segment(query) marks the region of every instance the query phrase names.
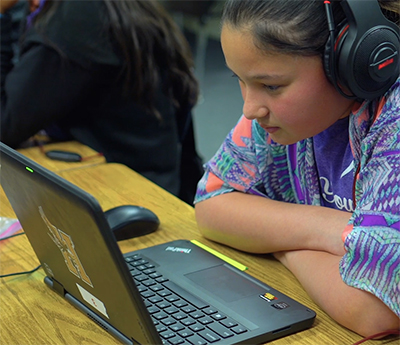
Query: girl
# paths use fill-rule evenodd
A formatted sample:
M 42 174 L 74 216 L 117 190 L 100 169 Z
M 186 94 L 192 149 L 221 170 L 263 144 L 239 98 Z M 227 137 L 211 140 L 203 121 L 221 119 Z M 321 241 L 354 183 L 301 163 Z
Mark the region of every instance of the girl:
M 283 0 L 228 0 L 223 11 L 221 41 L 227 65 L 238 79 L 244 101 L 243 115 L 215 155 L 206 165 L 206 171 L 198 186 L 195 202 L 196 216 L 202 235 L 240 250 L 256 253 L 271 253 L 293 273 L 318 305 L 339 323 L 366 337 L 390 329 L 399 329 L 400 303 L 400 136 L 400 83 L 398 77 L 398 53 L 393 60 L 396 75 L 379 96 L 367 101 L 354 95 L 345 83 L 332 83 L 341 76 L 328 77 L 323 58 L 331 44 L 332 37 L 329 31 L 332 21 L 326 18 L 333 12 L 333 23 L 338 24 L 347 18 L 340 2 L 326 3 L 320 0 L 291 1 Z M 385 14 L 393 20 L 398 20 L 398 1 L 380 1 Z M 398 27 L 393 32 L 398 51 Z M 377 15 L 381 15 L 379 5 L 374 1 Z
M 116 162 L 125 164 L 184 200 L 192 203 L 197 183 L 203 172 L 196 153 L 192 130 L 191 110 L 197 100 L 198 84 L 194 76 L 191 52 L 187 41 L 165 10 L 155 1 L 116 0 L 67 1 L 45 0 L 31 0 L 31 13 L 28 18 L 18 63 L 13 67 L 10 36 L 11 28 L 11 19 L 7 11 L 17 0 L 6 0 L 0 2 L 1 25 L 1 141 L 15 148 L 40 130 L 45 129 L 57 139 L 77 140 L 103 154 L 108 162 Z

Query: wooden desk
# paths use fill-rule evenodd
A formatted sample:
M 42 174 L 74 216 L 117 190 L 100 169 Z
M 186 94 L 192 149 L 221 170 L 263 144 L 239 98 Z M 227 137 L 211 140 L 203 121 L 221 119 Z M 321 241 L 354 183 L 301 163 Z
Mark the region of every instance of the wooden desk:
M 249 267 L 248 273 L 276 288 L 318 312 L 317 318 L 312 328 L 304 331 L 269 343 L 276 345 L 305 345 L 309 344 L 322 345 L 351 345 L 362 338 L 358 335 L 345 329 L 337 324 L 313 303 L 291 273 L 269 255 L 249 255 L 206 240 L 198 233 L 193 208 L 121 164 L 104 164 L 81 169 L 64 171 L 58 174 L 94 195 L 99 201 L 104 210 L 124 204 L 135 204 L 149 208 L 159 216 L 161 223 L 160 229 L 149 235 L 139 238 L 119 242 L 122 253 L 177 239 L 195 239 L 235 259 Z M 44 273 L 41 269 L 33 274 L 0 279 L 0 344 L 15 344 L 118 344 L 120 343 L 43 284 Z M 0 243 L 1 274 L 29 270 L 37 266 L 38 262 L 25 236 L 20 236 Z M 12 210 L 2 194 L 0 214 L 4 216 L 13 216 Z M 388 340 L 382 341 L 370 341 L 363 343 L 371 345 L 387 344 Z
M 58 150 L 68 151 L 80 154 L 82 158 L 88 157 L 92 158 L 78 162 L 64 162 L 50 159 L 44 154 L 39 146 L 31 147 L 17 150 L 21 153 L 34 161 L 52 171 L 57 172 L 91 166 L 106 163 L 104 156 L 96 155 L 99 153 L 89 147 L 76 141 L 70 141 L 66 142 L 63 142 L 47 144 L 43 146 L 45 151 Z

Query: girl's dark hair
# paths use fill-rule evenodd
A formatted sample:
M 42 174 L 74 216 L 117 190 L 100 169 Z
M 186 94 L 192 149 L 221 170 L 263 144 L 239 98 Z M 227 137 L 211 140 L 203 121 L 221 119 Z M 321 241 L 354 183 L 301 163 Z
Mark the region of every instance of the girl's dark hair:
M 131 90 L 135 100 L 149 111 L 158 115 L 158 111 L 154 107 L 155 93 L 161 82 L 162 73 L 166 73 L 165 78 L 166 95 L 170 96 L 177 108 L 185 108 L 189 105 L 194 105 L 197 100 L 198 92 L 198 83 L 194 75 L 194 66 L 191 52 L 188 42 L 168 13 L 158 2 L 151 0 L 103 0 L 108 10 L 110 19 L 110 29 L 116 39 L 124 57 L 124 67 L 122 73 L 125 77 L 126 86 Z
M 106 29 L 116 41 L 115 47 L 121 56 L 124 65 L 119 76 L 124 79 L 125 92 L 146 110 L 160 118 L 159 112 L 156 108 L 156 93 L 161 84 L 166 95 L 171 98 L 175 107 L 184 111 L 189 109 L 196 103 L 198 95 L 198 82 L 194 75 L 194 65 L 190 47 L 183 34 L 167 12 L 156 0 L 102 0 L 108 13 L 104 23 Z M 44 26 L 55 11 L 60 1 L 47 0 L 38 18 L 37 26 Z
M 254 42 L 259 49 L 275 52 L 307 56 L 323 55 L 329 32 L 323 0 L 226 0 L 221 23 L 236 28 L 248 30 L 254 38 Z M 388 19 L 399 24 L 399 0 L 379 0 L 384 14 Z M 346 18 L 339 1 L 331 1 L 336 25 Z

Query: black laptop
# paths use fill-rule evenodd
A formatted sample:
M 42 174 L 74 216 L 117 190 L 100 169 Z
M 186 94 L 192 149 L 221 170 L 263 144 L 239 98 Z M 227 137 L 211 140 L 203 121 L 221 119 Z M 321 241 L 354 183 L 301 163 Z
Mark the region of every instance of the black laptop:
M 122 254 L 101 208 L 94 197 L 15 151 L 0 142 L 1 184 L 46 274 L 45 283 L 94 321 L 125 344 L 187 344 L 194 345 L 217 344 L 259 344 L 309 328 L 315 319 L 315 312 L 191 242 L 186 240 L 175 241 L 128 253 Z

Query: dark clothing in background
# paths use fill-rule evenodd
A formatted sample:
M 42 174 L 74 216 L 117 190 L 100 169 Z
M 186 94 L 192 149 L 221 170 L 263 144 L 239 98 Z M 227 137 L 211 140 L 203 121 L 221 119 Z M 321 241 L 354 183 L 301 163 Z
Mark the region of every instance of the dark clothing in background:
M 177 196 L 184 195 L 183 200 L 192 203 L 197 182 L 202 174 L 201 161 L 196 152 L 190 118 L 190 105 L 180 112 L 174 107 L 170 98 L 164 95 L 160 86 L 156 98 L 156 107 L 162 117 L 161 121 L 153 115 L 146 112 L 131 99 L 124 96 L 123 79 L 121 75 L 122 59 L 103 23 L 106 14 L 105 5 L 100 1 L 62 1 L 43 32 L 39 32 L 34 28 L 28 29 L 24 38 L 19 61 L 12 69 L 12 52 L 10 44 L 10 17 L 6 14 L 1 20 L 1 140 L 9 146 L 16 147 L 40 130 L 52 127 L 60 128 L 66 137 L 62 139 L 74 139 L 104 154 L 107 161 L 123 163 Z M 181 162 L 182 144 L 183 139 L 187 145 L 185 163 Z M 181 182 L 181 177 L 193 180 L 192 182 Z M 189 170 L 193 176 L 186 176 Z

